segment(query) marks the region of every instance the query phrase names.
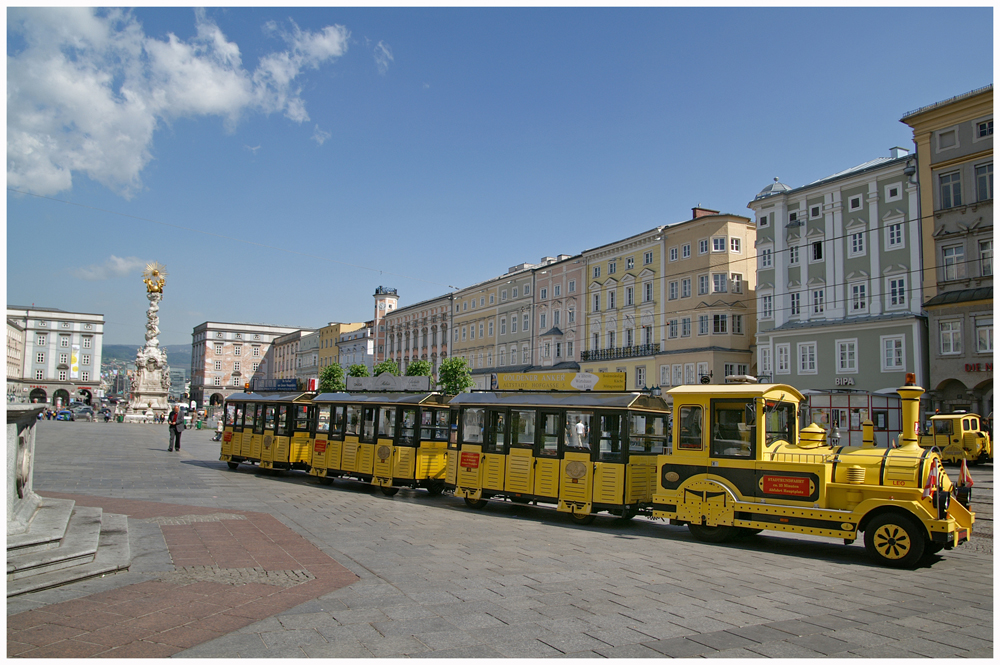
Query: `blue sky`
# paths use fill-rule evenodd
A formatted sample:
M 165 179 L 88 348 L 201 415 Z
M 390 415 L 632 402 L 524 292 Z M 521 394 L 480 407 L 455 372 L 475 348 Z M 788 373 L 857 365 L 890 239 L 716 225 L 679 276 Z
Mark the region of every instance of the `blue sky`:
M 660 225 L 685 221 L 695 205 L 748 216 L 747 203 L 776 176 L 793 188 L 912 144 L 911 131 L 898 120 L 908 111 L 993 82 L 993 9 L 709 8 L 615 9 L 224 8 L 199 11 L 182 8 L 119 10 L 7 9 L 8 88 L 7 301 L 106 315 L 105 343 L 142 345 L 147 301 L 139 274 L 149 260 L 165 264 L 169 275 L 160 311 L 161 344 L 189 344 L 192 327 L 206 320 L 318 327 L 330 321 L 362 321 L 372 317 L 372 293 L 379 284 L 398 288 L 402 306 L 470 285 L 546 255 L 572 254 Z

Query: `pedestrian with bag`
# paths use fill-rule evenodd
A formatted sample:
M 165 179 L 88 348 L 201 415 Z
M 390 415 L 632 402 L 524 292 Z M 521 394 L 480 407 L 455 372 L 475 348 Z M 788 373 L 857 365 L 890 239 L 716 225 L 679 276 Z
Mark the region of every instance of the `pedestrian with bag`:
M 180 412 L 180 405 L 174 405 L 173 409 L 168 418 L 170 439 L 168 451 L 180 450 L 181 435 L 185 427 L 184 419 Z

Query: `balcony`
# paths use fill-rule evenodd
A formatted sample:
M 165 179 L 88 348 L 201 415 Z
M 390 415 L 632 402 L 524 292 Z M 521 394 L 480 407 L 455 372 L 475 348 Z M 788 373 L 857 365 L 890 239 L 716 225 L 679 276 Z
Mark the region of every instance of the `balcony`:
M 648 356 L 659 353 L 660 349 L 660 344 L 656 343 L 624 347 L 620 347 L 590 351 L 581 351 L 581 362 L 611 360 Z

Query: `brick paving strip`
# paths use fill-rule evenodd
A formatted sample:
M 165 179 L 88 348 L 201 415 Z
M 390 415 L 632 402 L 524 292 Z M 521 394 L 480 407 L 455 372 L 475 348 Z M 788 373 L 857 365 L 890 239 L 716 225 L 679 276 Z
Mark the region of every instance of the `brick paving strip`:
M 7 656 L 76 658 L 85 657 L 166 657 L 229 633 L 349 585 L 359 578 L 271 515 L 247 511 L 230 511 L 174 504 L 45 492 L 46 497 L 72 499 L 80 506 L 99 507 L 108 512 L 159 524 L 176 570 L 160 574 L 160 578 L 7 616 Z

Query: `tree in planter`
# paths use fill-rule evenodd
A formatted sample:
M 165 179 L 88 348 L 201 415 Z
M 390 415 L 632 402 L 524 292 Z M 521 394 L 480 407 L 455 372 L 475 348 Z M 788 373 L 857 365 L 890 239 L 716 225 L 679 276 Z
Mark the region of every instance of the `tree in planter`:
M 370 375 L 369 371 L 366 365 L 360 364 L 354 364 L 349 366 L 347 370 L 347 376 L 352 377 L 369 377 Z
M 375 365 L 372 372 L 374 376 L 378 376 L 384 373 L 388 373 L 396 376 L 400 376 L 400 371 L 396 362 L 392 359 L 388 359 Z
M 471 371 L 465 359 L 461 357 L 453 357 L 445 360 L 440 364 L 438 385 L 443 389 L 446 394 L 458 394 L 473 386 L 474 382 L 471 378 Z
M 433 367 L 429 361 L 421 360 L 417 360 L 411 362 L 407 367 L 406 372 L 406 376 L 432 376 Z
M 324 368 L 320 373 L 320 392 L 342 392 L 346 390 L 345 376 L 343 368 L 337 364 L 333 364 Z

